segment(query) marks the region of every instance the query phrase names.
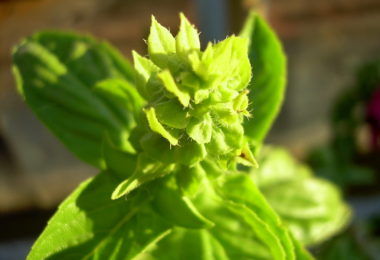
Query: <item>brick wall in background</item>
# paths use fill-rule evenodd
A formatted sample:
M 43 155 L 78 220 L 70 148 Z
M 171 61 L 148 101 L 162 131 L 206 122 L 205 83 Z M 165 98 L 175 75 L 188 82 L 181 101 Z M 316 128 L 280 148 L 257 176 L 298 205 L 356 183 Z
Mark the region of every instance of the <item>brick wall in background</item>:
M 289 72 L 288 77 L 288 87 L 285 104 L 280 117 L 273 132 L 271 140 L 289 146 L 302 155 L 308 147 L 322 143 L 328 136 L 328 118 L 331 107 L 335 99 L 343 89 L 354 84 L 356 69 L 363 64 L 376 58 L 380 59 L 380 0 L 320 0 L 316 1 L 302 0 L 268 0 L 268 18 L 283 41 L 288 57 Z
M 15 0 L 11 1 L 0 1 L 0 173 L 0 212 L 21 209 L 27 207 L 53 207 L 75 187 L 79 182 L 97 171 L 85 165 L 71 155 L 37 120 L 23 103 L 15 91 L 15 87 L 11 73 L 11 60 L 10 51 L 13 45 L 24 37 L 42 29 L 59 29 L 72 30 L 91 34 L 99 38 L 105 39 L 117 47 L 129 58 L 132 49 L 145 53 L 145 44 L 143 40 L 148 34 L 151 14 L 155 15 L 166 26 L 177 29 L 179 21 L 178 12 L 183 10 L 192 21 L 194 14 L 192 0 L 177 1 L 163 0 L 158 3 L 154 0 L 129 1 L 117 0 Z

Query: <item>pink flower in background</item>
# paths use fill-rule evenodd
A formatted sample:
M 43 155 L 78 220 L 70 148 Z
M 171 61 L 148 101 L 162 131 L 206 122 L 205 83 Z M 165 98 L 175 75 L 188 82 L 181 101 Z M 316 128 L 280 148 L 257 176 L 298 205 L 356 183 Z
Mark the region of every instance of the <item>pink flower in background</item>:
M 372 144 L 374 149 L 376 149 L 379 147 L 380 133 L 380 85 L 374 92 L 372 96 L 367 105 L 367 120 L 370 125 L 372 136 Z

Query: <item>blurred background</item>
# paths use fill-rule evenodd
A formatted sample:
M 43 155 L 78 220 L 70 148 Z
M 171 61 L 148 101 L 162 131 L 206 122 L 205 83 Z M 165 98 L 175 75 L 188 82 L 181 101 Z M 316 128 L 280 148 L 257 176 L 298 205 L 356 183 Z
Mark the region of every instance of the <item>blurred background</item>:
M 79 182 L 96 173 L 94 169 L 82 163 L 71 155 L 37 120 L 17 94 L 11 72 L 11 48 L 21 39 L 39 30 L 46 29 L 70 30 L 90 34 L 110 42 L 130 58 L 132 49 L 144 54 L 146 47 L 144 41 L 148 34 L 151 14 L 155 15 L 160 22 L 175 32 L 179 23 L 178 12 L 182 11 L 200 29 L 203 42 L 225 39 L 227 34 L 238 33 L 249 10 L 254 9 L 266 17 L 283 42 L 288 58 L 288 85 L 285 102 L 281 113 L 268 139 L 268 143 L 286 146 L 299 158 L 309 163 L 318 175 L 330 179 L 342 188 L 344 194 L 356 211 L 356 225 L 340 237 L 336 238 L 326 246 L 333 254 L 350 249 L 366 247 L 364 251 L 376 251 L 380 233 L 380 155 L 379 151 L 380 115 L 380 0 L 321 0 L 317 1 L 299 0 L 141 0 L 137 1 L 115 0 L 0 0 L 0 260 L 23 259 L 34 241 L 59 203 Z M 339 259 L 368 259 L 360 255 L 356 258 L 334 258 Z

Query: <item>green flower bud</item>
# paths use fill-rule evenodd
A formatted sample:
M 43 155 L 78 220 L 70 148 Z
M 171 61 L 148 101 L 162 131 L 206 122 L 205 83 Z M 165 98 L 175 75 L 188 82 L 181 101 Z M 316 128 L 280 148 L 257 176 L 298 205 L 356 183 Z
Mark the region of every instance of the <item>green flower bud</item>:
M 248 41 L 243 38 L 232 36 L 216 44 L 209 43 L 204 51 L 201 51 L 198 32 L 181 13 L 180 29 L 176 38 L 153 17 L 148 43 L 149 58 L 142 57 L 135 52 L 133 54 L 136 73 L 136 83 L 141 94 L 148 102 L 144 110 L 146 123 L 140 126 L 145 133 L 140 140 L 142 149 L 153 158 L 164 163 L 177 163 L 190 167 L 207 156 L 227 162 L 253 162 L 251 152 L 247 152 L 248 146 L 244 140 L 244 130 L 242 125 L 244 118 L 250 115 L 247 110 L 248 104 L 248 92 L 246 88 L 251 78 L 251 68 L 248 57 Z M 150 147 L 155 147 L 159 142 L 163 147 L 166 141 L 167 150 L 157 151 L 150 151 Z

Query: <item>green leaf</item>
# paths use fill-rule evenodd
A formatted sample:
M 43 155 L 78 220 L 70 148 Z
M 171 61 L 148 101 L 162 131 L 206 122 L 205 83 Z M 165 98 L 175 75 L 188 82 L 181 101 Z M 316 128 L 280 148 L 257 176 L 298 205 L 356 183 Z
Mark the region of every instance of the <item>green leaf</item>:
M 176 260 L 180 259 L 183 260 L 222 260 L 243 259 L 245 258 L 229 258 L 226 253 L 224 248 L 220 243 L 211 233 L 206 230 L 192 230 L 181 228 L 174 228 L 172 233 L 165 240 L 161 240 L 156 249 L 151 252 L 154 259 Z
M 206 217 L 210 218 L 216 225 L 212 228 L 208 230 L 195 230 L 180 228 L 174 228 L 172 233 L 159 242 L 156 248 L 151 253 L 155 259 L 163 259 L 174 260 L 178 259 L 189 260 L 197 259 L 206 260 L 215 260 L 224 259 L 228 260 L 241 259 L 270 259 L 270 255 L 265 254 L 268 258 L 257 257 L 262 249 L 266 254 L 268 250 L 260 244 L 249 226 L 237 216 L 226 209 L 224 202 L 213 190 L 212 185 L 203 184 L 199 189 L 197 196 L 193 199 L 195 204 L 199 206 Z
M 106 42 L 95 39 L 91 37 L 68 32 L 50 31 L 41 31 L 25 39 L 21 44 L 25 44 L 28 42 L 33 42 L 42 46 L 49 52 L 53 54 L 58 60 L 69 68 L 71 73 L 73 74 L 87 85 L 92 86 L 99 81 L 110 78 L 121 78 L 133 83 L 134 81 L 134 71 L 132 65 L 125 59 L 121 53 Z
M 14 72 L 19 90 L 36 115 L 63 143 L 66 147 L 83 160 L 97 167 L 104 167 L 104 161 L 101 150 L 102 140 L 107 133 L 117 146 L 130 152 L 134 152 L 128 141 L 129 131 L 135 126 L 134 112 L 125 109 L 140 110 L 143 102 L 129 81 L 133 77 L 130 72 L 129 64 L 120 57 L 115 50 L 105 44 L 97 42 L 88 37 L 77 36 L 73 34 L 44 32 L 37 34 L 24 40 L 13 52 Z M 118 79 L 114 81 L 103 81 L 110 79 Z M 103 82 L 100 87 L 99 82 Z
M 264 195 L 275 211 L 280 215 L 283 220 L 289 227 L 295 237 L 305 245 L 317 244 L 337 233 L 343 229 L 349 222 L 351 215 L 349 207 L 343 201 L 339 189 L 335 186 L 327 181 L 314 177 L 310 169 L 303 165 L 296 162 L 285 150 L 277 148 L 273 149 L 267 148 L 263 150 L 260 168 L 251 171 L 251 175 L 255 179 Z
M 190 24 L 186 17 L 181 12 L 180 14 L 180 21 L 181 19 L 180 27 L 179 31 L 176 37 L 176 49 L 177 53 L 181 53 L 185 54 L 189 51 L 194 50 L 199 50 L 200 48 L 200 42 L 198 33 L 194 26 Z
M 248 137 L 256 143 L 261 143 L 264 139 L 278 113 L 282 103 L 284 96 L 286 80 L 286 59 L 280 42 L 275 34 L 267 23 L 255 13 L 251 13 L 240 35 L 249 39 L 249 58 L 252 64 L 252 70 L 253 78 L 248 88 L 250 91 L 249 96 L 249 100 L 253 101 L 251 109 L 253 117 L 249 120 L 245 120 L 245 132 Z
M 162 180 L 161 184 L 154 196 L 153 205 L 154 209 L 168 221 L 177 226 L 193 229 L 197 229 L 210 228 L 214 225 L 212 222 L 202 215 L 193 203 L 188 197 L 181 194 L 173 181 L 174 179 L 165 178 L 167 179 Z
M 159 216 L 152 211 L 146 202 L 150 199 L 149 193 L 142 191 L 131 196 L 126 200 L 111 201 L 110 194 L 118 181 L 106 173 L 100 173 L 99 175 L 82 183 L 60 206 L 58 210 L 49 222 L 46 228 L 33 246 L 28 258 L 29 260 L 52 259 L 132 259 L 142 255 L 156 243 L 170 232 L 170 226 Z
M 190 260 L 195 259 L 212 260 L 227 259 L 231 260 L 238 259 L 287 259 L 308 260 L 312 258 L 291 236 L 286 228 L 265 200 L 246 174 L 229 173 L 228 177 L 221 176 L 213 182 L 204 182 L 196 197 L 192 201 L 206 217 L 216 224 L 208 230 L 192 230 L 180 228 L 174 228 L 172 233 L 159 242 L 157 246 L 150 254 L 156 259 L 166 259 L 170 260 L 179 259 Z M 213 187 L 217 189 L 216 194 Z
M 135 154 L 131 154 L 120 148 L 114 145 L 110 138 L 106 136 L 103 141 L 102 150 L 102 155 L 103 155 L 107 172 L 114 174 L 119 178 L 124 179 L 130 177 L 133 173 L 136 167 L 137 156 Z
M 291 247 L 287 253 L 285 249 L 281 243 L 281 238 L 278 237 L 276 233 L 272 231 L 270 225 L 267 224 L 265 220 L 261 219 L 254 211 L 249 210 L 246 206 L 232 203 L 226 203 L 226 205 L 230 211 L 234 212 L 236 215 L 240 217 L 240 221 L 246 222 L 252 230 L 254 230 L 259 240 L 263 242 L 270 252 L 271 257 L 274 259 L 284 259 L 288 258 L 290 259 L 294 259 L 294 253 Z
M 124 124 L 126 129 L 130 130 L 134 128 L 137 124 L 136 120 L 141 112 L 141 108 L 143 107 L 144 101 L 134 88 L 134 86 L 130 84 L 126 81 L 118 79 L 108 79 L 103 81 L 98 82 L 93 89 L 93 93 L 101 100 L 114 115 L 124 120 L 123 124 Z M 134 153 L 134 149 L 130 143 L 125 141 L 129 136 L 129 132 L 127 136 L 122 136 L 122 140 L 116 139 L 112 136 L 112 132 L 108 131 L 109 138 L 120 148 L 126 151 Z
M 257 237 L 253 231 L 251 226 L 241 217 L 241 213 L 235 213 L 225 207 L 219 207 L 213 214 L 211 218 L 215 223 L 215 228 L 211 230 L 212 235 L 218 242 L 228 256 L 228 259 L 272 259 L 270 251 L 266 245 L 261 241 Z M 172 234 L 167 237 L 169 240 Z
M 222 187 L 222 190 L 218 193 L 226 200 L 226 205 L 234 214 L 238 214 L 254 231 L 261 242 L 265 244 L 270 251 L 273 259 L 297 259 L 295 255 L 293 242 L 287 230 L 282 224 L 280 219 L 272 209 L 247 175 L 239 174 L 228 176 Z

